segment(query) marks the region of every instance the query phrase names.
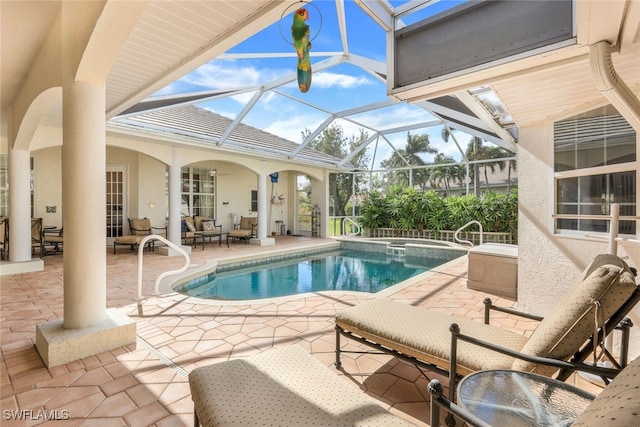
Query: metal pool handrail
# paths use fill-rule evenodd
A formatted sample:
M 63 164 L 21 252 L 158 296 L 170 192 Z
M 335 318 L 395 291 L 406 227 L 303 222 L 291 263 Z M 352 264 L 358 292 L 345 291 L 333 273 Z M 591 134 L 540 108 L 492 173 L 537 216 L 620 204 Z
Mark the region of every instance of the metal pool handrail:
M 186 251 L 185 251 L 180 247 L 169 241 L 165 238 L 159 235 L 149 235 L 144 237 L 139 245 L 138 252 L 138 292 L 136 300 L 140 301 L 144 299 L 142 295 L 142 278 L 143 256 L 144 247 L 146 242 L 153 239 L 161 241 L 179 252 L 185 259 L 185 265 L 181 268 L 177 270 L 168 271 L 161 274 L 156 278 L 154 289 L 154 295 L 159 295 L 159 284 L 162 279 L 168 276 L 184 272 L 190 264 L 190 258 Z
M 455 231 L 454 235 L 454 239 L 459 242 L 462 243 L 466 243 L 473 247 L 474 245 L 473 243 L 467 240 L 463 240 L 458 237 L 459 233 L 464 229 L 473 224 L 475 224 L 479 226 L 480 234 L 480 244 L 483 244 L 483 229 L 482 225 L 479 221 L 475 220 L 472 220 L 467 223 Z
M 349 218 L 345 218 L 344 217 L 342 234 L 345 235 L 346 233 L 346 224 L 347 222 L 351 223 L 356 230 L 355 234 L 354 232 L 353 232 L 348 235 L 351 236 L 355 236 L 360 234 L 361 230 L 360 226 L 354 221 Z

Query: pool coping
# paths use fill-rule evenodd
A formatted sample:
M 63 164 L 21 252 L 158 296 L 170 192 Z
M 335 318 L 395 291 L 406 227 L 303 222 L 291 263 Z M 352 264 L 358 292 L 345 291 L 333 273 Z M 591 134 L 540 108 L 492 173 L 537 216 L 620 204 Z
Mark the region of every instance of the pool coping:
M 321 252 L 341 248 L 341 239 L 336 239 L 336 242 L 319 245 L 312 248 L 304 248 L 276 250 L 265 254 L 225 258 L 217 260 L 207 260 L 204 265 L 195 265 L 187 271 L 178 275 L 164 278 L 160 283 L 159 289 L 160 294 L 151 297 L 165 298 L 177 301 L 188 301 L 195 304 L 227 306 L 244 306 L 269 304 L 316 296 L 355 295 L 359 297 L 367 296 L 373 299 L 386 298 L 436 274 L 440 274 L 439 268 L 447 268 L 448 264 L 457 262 L 460 256 L 440 265 L 375 293 L 356 291 L 332 290 L 309 292 L 283 296 L 246 300 L 235 300 L 209 299 L 190 296 L 174 290 L 177 286 L 201 276 L 216 271 L 218 266 L 223 265 L 235 264 L 239 262 L 247 261 L 255 263 L 269 258 L 282 257 L 282 255 L 296 255 Z M 447 246 L 440 246 L 436 249 L 447 249 Z

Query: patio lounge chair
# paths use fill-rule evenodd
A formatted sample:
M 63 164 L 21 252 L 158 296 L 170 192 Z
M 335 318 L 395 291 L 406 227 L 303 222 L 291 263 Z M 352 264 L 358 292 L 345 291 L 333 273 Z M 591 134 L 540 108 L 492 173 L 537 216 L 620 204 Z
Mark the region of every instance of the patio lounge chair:
M 570 426 L 577 427 L 600 427 L 612 425 L 619 426 L 637 426 L 640 415 L 640 390 L 638 386 L 640 382 L 640 358 L 637 358 L 626 366 L 603 391 L 598 394 L 585 409 L 573 422 Z M 430 427 L 440 427 L 440 408 L 444 409 L 450 414 L 456 415 L 470 426 L 486 427 L 488 424 L 442 395 L 442 388 L 436 378 L 429 383 L 428 389 L 431 396 L 431 410 Z M 553 363 L 552 359 L 546 363 Z M 580 371 L 580 366 L 575 368 Z
M 622 342 L 619 363 L 605 350 L 605 355 L 619 370 L 626 364 L 630 321 L 622 322 L 627 313 L 640 301 L 640 288 L 635 282 L 634 275 L 625 262 L 616 256 L 604 254 L 596 257 L 577 282 L 571 286 L 565 296 L 557 301 L 554 309 L 544 318 L 492 305 L 489 299 L 485 300 L 485 324 L 426 309 L 384 299 L 374 300 L 345 310 L 336 316 L 336 366 L 340 366 L 340 336 L 343 335 L 417 365 L 449 377 L 449 399 L 453 401 L 456 382 L 460 377 L 479 370 L 496 369 L 512 369 L 533 372 L 548 376 L 557 372 L 556 377 L 564 382 L 572 370 L 545 366 L 537 363 L 536 357 L 566 360 L 573 357 L 573 362 L 582 363 L 610 331 L 617 327 L 622 327 Z M 541 321 L 529 338 L 489 324 L 491 309 Z M 600 368 L 585 365 L 583 370 L 611 377 L 611 373 L 602 374 Z M 483 345 L 478 347 L 467 341 Z
M 167 228 L 165 227 L 152 227 L 151 222 L 147 217 L 142 219 L 129 219 L 129 224 L 131 232 L 131 235 L 121 236 L 116 237 L 113 243 L 113 253 L 116 254 L 116 245 L 123 245 L 130 246 L 131 250 L 136 254 L 141 241 L 147 236 L 153 234 L 157 234 L 165 236 Z M 149 240 L 146 244 L 147 248 L 151 251 L 153 251 L 155 246 L 153 240 Z
M 410 426 L 407 422 L 389 413 L 380 403 L 349 384 L 300 347 L 295 345 L 266 351 L 256 355 L 196 368 L 189 373 L 189 384 L 194 405 L 194 426 L 218 427 L 225 426 L 259 427 L 266 426 L 386 426 Z

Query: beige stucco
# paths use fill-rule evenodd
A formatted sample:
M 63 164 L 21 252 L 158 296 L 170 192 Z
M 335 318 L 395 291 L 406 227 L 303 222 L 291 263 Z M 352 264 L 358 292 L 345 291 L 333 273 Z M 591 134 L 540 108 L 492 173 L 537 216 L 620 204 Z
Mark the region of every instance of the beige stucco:
M 552 219 L 554 195 L 553 186 L 553 122 L 543 121 L 536 125 L 520 128 L 518 154 L 519 199 L 518 236 L 519 234 L 518 287 L 518 307 L 526 311 L 544 316 L 558 299 L 579 276 L 588 263 L 598 254 L 608 252 L 608 242 L 554 236 Z M 630 353 L 634 357 L 640 356 L 640 333 L 637 328 L 633 328 Z M 636 307 L 632 315 L 635 324 L 640 325 L 640 307 Z M 623 249 L 619 248 L 619 255 L 626 256 Z M 629 263 L 633 265 L 632 260 L 628 259 Z

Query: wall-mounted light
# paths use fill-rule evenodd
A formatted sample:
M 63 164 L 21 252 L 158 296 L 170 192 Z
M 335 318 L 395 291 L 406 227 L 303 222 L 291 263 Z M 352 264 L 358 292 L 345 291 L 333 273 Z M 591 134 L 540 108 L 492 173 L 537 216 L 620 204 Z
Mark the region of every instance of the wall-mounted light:
M 156 206 L 155 202 L 153 201 L 152 201 L 148 203 L 148 207 L 151 209 L 155 208 Z
M 46 206 L 46 213 L 56 213 L 57 209 L 57 206 Z

